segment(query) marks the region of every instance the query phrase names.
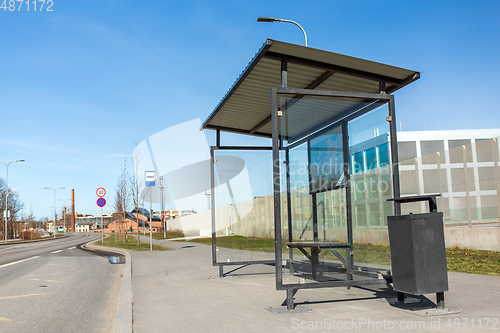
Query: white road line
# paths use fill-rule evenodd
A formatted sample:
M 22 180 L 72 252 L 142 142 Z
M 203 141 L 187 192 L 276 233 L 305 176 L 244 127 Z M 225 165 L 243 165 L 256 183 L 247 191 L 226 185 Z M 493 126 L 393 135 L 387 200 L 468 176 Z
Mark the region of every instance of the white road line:
M 69 250 L 77 248 L 75 247 L 71 247 L 67 249 L 69 249 Z
M 13 247 L 3 248 L 5 249 L 0 249 L 0 251 L 2 251 L 12 249 L 17 247 L 15 246 L 11 246 Z
M 37 258 L 40 256 L 35 256 L 33 257 L 32 257 L 25 259 L 14 262 L 8 263 L 9 264 L 0 265 L 0 268 L 9 266 L 23 262 L 33 259 Z
M 51 254 L 53 254 L 58 253 L 64 251 L 62 250 L 59 250 L 51 252 Z

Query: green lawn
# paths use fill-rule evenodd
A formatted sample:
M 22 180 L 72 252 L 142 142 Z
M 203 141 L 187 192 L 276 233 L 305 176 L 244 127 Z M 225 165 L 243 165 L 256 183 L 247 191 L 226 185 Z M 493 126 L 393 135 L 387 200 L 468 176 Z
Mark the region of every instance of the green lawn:
M 141 244 L 138 244 L 137 239 L 131 236 L 127 236 L 127 241 L 125 242 L 119 241 L 117 236 L 115 241 L 115 235 L 111 235 L 104 239 L 104 244 L 100 239 L 94 243 L 95 245 L 113 247 L 126 249 L 134 251 L 150 251 L 150 246 L 149 242 L 141 242 Z M 153 251 L 160 251 L 171 250 L 172 248 L 156 244 L 153 244 Z
M 500 276 L 500 252 L 465 249 L 455 247 L 446 249 L 448 271 L 457 272 L 479 274 Z M 217 237 L 217 246 L 227 248 L 242 250 L 270 252 L 274 252 L 274 240 L 239 236 Z M 354 258 L 355 262 L 390 265 L 391 262 L 389 245 L 378 245 L 369 243 L 365 244 L 359 243 L 354 243 Z M 212 238 L 200 238 L 191 240 L 189 242 L 208 244 L 212 244 Z M 319 257 L 326 259 L 335 259 L 336 257 L 329 252 L 323 251 Z M 283 242 L 283 247 L 284 252 L 286 247 Z
M 166 239 L 170 239 L 175 238 L 180 238 L 184 237 L 184 234 L 181 232 L 171 231 L 167 233 L 167 237 Z M 160 233 L 153 233 L 152 235 L 153 239 L 160 240 L 161 240 L 165 239 L 164 237 L 164 233 L 162 232 Z M 141 237 L 142 236 L 150 237 L 149 231 L 145 233 L 140 233 Z M 132 233 L 132 235 L 136 235 L 136 233 Z

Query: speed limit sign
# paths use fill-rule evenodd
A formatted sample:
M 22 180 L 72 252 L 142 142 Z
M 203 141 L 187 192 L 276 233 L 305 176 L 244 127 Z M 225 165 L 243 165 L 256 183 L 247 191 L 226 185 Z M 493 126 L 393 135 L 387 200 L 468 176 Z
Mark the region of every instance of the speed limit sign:
M 96 192 L 97 196 L 100 197 L 104 197 L 106 193 L 106 190 L 105 189 L 101 187 L 102 188 L 98 188 Z

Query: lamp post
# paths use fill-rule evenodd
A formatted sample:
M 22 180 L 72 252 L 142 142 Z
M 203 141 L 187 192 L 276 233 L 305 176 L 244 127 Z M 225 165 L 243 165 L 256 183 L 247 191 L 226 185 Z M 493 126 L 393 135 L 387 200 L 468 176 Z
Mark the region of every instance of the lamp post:
M 308 44 L 307 39 L 307 35 L 305 31 L 301 25 L 294 21 L 285 19 L 281 19 L 272 17 L 258 17 L 257 22 L 285 22 L 294 24 L 300 28 L 304 34 L 305 38 L 305 45 L 307 48 Z
M 8 198 L 10 191 L 9 193 L 8 186 L 9 188 L 8 179 L 8 168 L 11 163 L 16 162 L 24 162 L 26 161 L 22 159 L 20 160 L 14 160 L 7 163 L 0 161 L 2 163 L 6 166 L 6 185 L 5 204 L 5 231 L 4 229 L 5 237 L 5 242 L 7 242 L 7 223 L 8 219 L 10 216 L 8 209 Z
M 54 239 L 56 236 L 56 232 L 57 234 L 56 227 L 56 191 L 59 189 L 65 189 L 65 187 L 54 188 L 46 187 L 43 189 L 50 189 L 54 191 Z
M 69 201 L 71 200 L 69 199 L 58 199 L 58 201 L 62 201 L 64 204 L 63 222 L 64 229 L 64 233 L 66 232 L 67 226 L 66 228 L 65 215 L 67 214 L 66 211 L 66 203 L 64 202 Z

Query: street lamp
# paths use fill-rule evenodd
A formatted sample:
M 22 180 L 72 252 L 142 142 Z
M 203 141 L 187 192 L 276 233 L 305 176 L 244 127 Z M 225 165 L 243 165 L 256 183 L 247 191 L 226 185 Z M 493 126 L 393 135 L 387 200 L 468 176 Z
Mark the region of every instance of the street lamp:
M 305 45 L 307 48 L 308 44 L 307 39 L 307 35 L 305 31 L 301 25 L 294 21 L 285 19 L 281 19 L 272 17 L 258 17 L 257 22 L 285 22 L 294 24 L 300 28 L 304 34 L 305 38 Z
M 5 208 L 5 242 L 7 242 L 7 222 L 8 218 L 10 215 L 8 209 L 8 197 L 10 192 L 8 190 L 9 185 L 8 182 L 8 168 L 10 164 L 10 163 L 17 162 L 25 162 L 24 158 L 20 160 L 14 160 L 7 163 L 0 161 L 2 163 L 5 165 L 6 165 L 6 186 L 5 203 L 6 201 Z
M 63 222 L 64 228 L 64 233 L 66 233 L 66 228 L 67 230 L 65 219 L 65 215 L 67 214 L 66 211 L 66 202 L 72 200 L 70 199 L 58 199 L 58 201 L 62 201 L 64 204 Z
M 54 239 L 56 236 L 56 191 L 59 189 L 65 189 L 65 187 L 54 188 L 46 187 L 43 189 L 50 189 L 54 191 Z

